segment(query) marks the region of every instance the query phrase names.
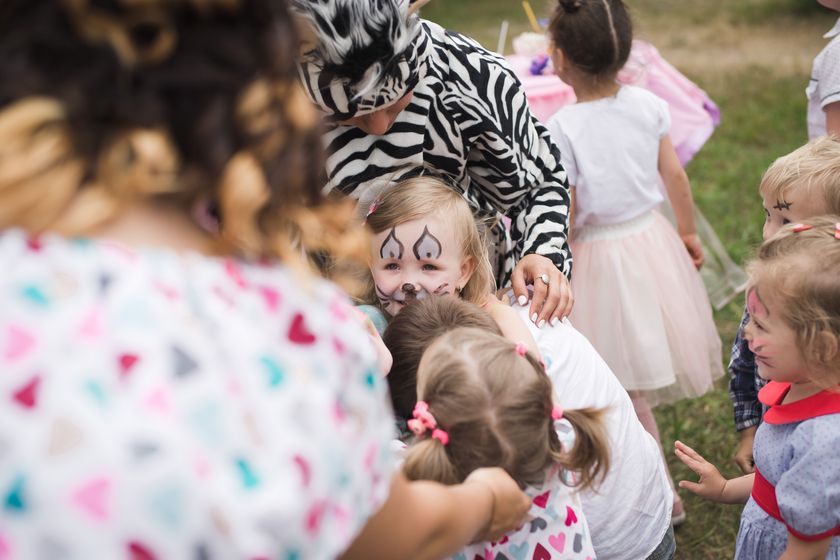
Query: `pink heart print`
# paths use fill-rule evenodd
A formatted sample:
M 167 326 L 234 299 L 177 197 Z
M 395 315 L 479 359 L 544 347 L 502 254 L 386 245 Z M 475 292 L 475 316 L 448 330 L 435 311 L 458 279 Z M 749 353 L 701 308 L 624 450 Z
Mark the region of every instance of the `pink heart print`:
M 542 494 L 537 496 L 533 499 L 533 503 L 541 508 L 545 508 L 551 491 L 547 491 Z
M 578 519 L 575 512 L 570 506 L 566 506 L 566 514 L 567 512 L 565 523 L 566 526 L 570 526 L 575 523 L 577 523 Z
M 543 545 L 538 543 L 535 548 L 532 560 L 551 560 L 551 554 Z
M 566 540 L 566 535 L 562 532 L 556 535 L 550 535 L 548 539 L 549 544 L 556 550 L 561 554 L 564 552 Z
M 297 313 L 293 318 L 288 334 L 289 340 L 295 343 L 303 345 L 308 345 L 315 342 L 316 338 L 308 329 L 305 323 L 303 315 L 301 313 Z

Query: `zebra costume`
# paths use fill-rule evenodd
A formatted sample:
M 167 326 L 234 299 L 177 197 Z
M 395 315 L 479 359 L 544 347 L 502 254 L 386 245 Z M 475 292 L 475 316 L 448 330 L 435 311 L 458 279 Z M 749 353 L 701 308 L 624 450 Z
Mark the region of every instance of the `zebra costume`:
M 500 225 L 494 229 L 497 254 L 493 261 L 501 287 L 507 284 L 518 257 L 534 252 L 547 257 L 568 277 L 571 271 L 571 257 L 566 238 L 570 199 L 567 181 L 558 150 L 544 127 L 531 115 L 521 84 L 501 56 L 486 50 L 473 40 L 411 15 L 408 0 L 337 1 L 298 0 L 298 8 L 313 24 L 320 46 L 304 54 L 299 69 L 308 96 L 331 117 L 325 136 L 329 189 L 337 189 L 359 200 L 361 208 L 367 208 L 385 187 L 423 167 L 449 179 L 482 215 L 511 217 L 510 232 Z M 357 128 L 336 123 L 388 106 L 412 91 L 411 103 L 399 114 L 390 130 L 382 136 L 370 135 Z M 374 4 L 377 8 L 368 14 L 364 8 Z M 383 57 L 383 49 L 393 54 Z

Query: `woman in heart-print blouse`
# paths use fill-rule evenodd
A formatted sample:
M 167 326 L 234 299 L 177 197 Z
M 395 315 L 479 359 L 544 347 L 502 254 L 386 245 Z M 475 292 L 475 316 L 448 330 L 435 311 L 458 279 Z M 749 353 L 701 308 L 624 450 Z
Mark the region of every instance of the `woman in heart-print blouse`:
M 458 487 L 409 482 L 396 474 L 389 446 L 393 420 L 373 345 L 340 290 L 305 270 L 291 237 L 313 250 L 358 247 L 339 216 L 320 201 L 318 139 L 310 106 L 295 84 L 296 35 L 285 2 L 273 0 L 108 1 L 8 2 L 0 19 L 0 339 L 0 559 L 183 558 L 405 558 L 444 555 L 473 540 L 495 537 L 520 523 L 530 502 L 502 470 L 480 470 Z

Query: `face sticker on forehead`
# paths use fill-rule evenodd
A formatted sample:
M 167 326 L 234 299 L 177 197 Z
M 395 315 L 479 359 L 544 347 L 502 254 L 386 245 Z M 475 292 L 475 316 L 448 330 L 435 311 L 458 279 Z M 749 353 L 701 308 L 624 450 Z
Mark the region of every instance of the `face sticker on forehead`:
M 380 248 L 380 257 L 384 259 L 403 259 L 404 248 L 403 244 L 398 240 L 395 234 L 395 227 L 392 227 L 390 232 L 383 242 Z
M 769 313 L 759 296 L 757 287 L 749 290 L 747 297 L 747 305 L 749 313 L 754 316 L 761 318 L 769 316 Z
M 779 200 L 777 200 L 777 204 L 772 208 L 779 210 L 780 211 L 784 210 L 788 210 L 791 208 L 792 204 L 791 202 L 788 202 L 783 199 Z
M 436 259 L 440 258 L 442 250 L 441 244 L 436 237 L 429 232 L 428 226 L 424 226 L 423 233 L 413 246 L 413 251 L 415 256 L 418 260 L 427 259 Z

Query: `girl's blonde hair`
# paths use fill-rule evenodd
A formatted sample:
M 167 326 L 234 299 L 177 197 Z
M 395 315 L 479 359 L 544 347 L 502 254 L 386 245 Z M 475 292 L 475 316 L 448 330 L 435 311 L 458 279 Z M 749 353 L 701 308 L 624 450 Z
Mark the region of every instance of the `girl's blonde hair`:
M 495 281 L 488 255 L 488 247 L 485 233 L 487 226 L 476 219 L 464 197 L 441 179 L 433 176 L 424 175 L 404 180 L 386 190 L 379 196 L 372 206 L 373 211 L 367 216 L 366 223 L 373 233 L 377 234 L 403 223 L 429 216 L 440 217 L 453 225 L 456 238 L 462 242 L 458 249 L 465 258 L 472 258 L 475 264 L 475 270 L 461 291 L 461 297 L 473 303 L 482 304 L 487 294 L 495 290 Z
M 609 467 L 608 439 L 601 419 L 603 411 L 590 409 L 564 411 L 564 416 L 576 430 L 576 442 L 571 450 L 562 450 L 552 418 L 553 403 L 551 382 L 537 358 L 529 352 L 521 356 L 516 350 L 516 345 L 501 336 L 479 329 L 458 327 L 437 339 L 425 352 L 420 364 L 417 391 L 418 399 L 426 402 L 439 427 L 448 433 L 449 441 L 445 446 L 438 439 L 422 438 L 411 446 L 404 464 L 404 471 L 410 480 L 432 480 L 448 484 L 461 483 L 476 467 L 503 467 L 520 486 L 538 486 L 544 483 L 547 469 L 554 464 L 580 473 L 582 487 L 589 487 L 605 475 Z
M 811 369 L 814 381 L 825 388 L 840 385 L 840 282 L 840 215 L 813 217 L 802 224 L 788 224 L 761 246 L 757 258 L 748 265 L 751 286 L 761 286 L 763 294 L 768 294 L 777 304 L 774 308 L 795 333 L 799 349 Z
M 760 194 L 776 199 L 783 199 L 785 194 L 791 191 L 801 191 L 804 196 L 821 198 L 825 214 L 840 214 L 840 137 L 833 135 L 818 137 L 790 153 L 775 160 L 763 175 L 759 188 Z

